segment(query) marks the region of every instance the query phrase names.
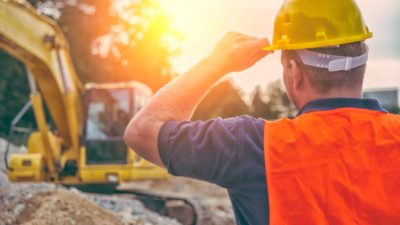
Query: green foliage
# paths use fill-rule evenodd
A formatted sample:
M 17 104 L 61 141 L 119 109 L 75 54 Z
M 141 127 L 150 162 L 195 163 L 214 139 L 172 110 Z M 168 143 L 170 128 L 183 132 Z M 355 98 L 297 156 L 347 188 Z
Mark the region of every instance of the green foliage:
M 12 120 L 15 116 L 29 99 L 29 88 L 25 69 L 22 63 L 16 60 L 3 51 L 0 51 L 0 78 L 1 76 L 0 89 L 0 136 L 5 137 L 7 134 Z M 20 125 L 28 127 L 33 127 L 33 113 L 30 113 L 23 117 Z

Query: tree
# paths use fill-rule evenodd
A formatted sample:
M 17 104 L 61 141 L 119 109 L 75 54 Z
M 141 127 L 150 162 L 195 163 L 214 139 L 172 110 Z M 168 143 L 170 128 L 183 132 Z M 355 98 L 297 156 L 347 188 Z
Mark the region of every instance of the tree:
M 109 0 L 28 0 L 32 5 L 36 7 L 39 12 L 45 13 L 57 21 L 69 42 L 71 54 L 77 73 L 83 83 L 92 82 L 112 82 L 134 80 L 143 82 L 151 87 L 155 91 L 172 79 L 174 72 L 169 61 L 170 57 L 178 52 L 179 46 L 171 44 L 179 34 L 170 27 L 171 22 L 159 6 L 152 0 L 125 1 Z M 6 134 L 12 119 L 29 98 L 29 90 L 24 65 L 5 53 L 0 51 L 0 74 L 1 78 L 0 89 L 0 135 Z M 117 7 L 116 2 L 127 2 L 127 4 Z M 33 123 L 33 116 L 24 119 Z
M 399 108 L 396 106 L 393 107 L 388 110 L 390 113 L 396 114 L 400 114 L 400 108 Z
M 271 120 L 275 120 L 280 118 L 291 117 L 295 116 L 296 111 L 295 107 L 291 102 L 282 86 L 281 80 L 277 80 L 268 84 L 266 94 L 262 93 L 261 89 L 258 85 L 255 89 L 252 99 L 252 116 Z
M 226 80 L 215 85 L 208 94 L 202 101 L 197 108 L 192 120 L 206 120 L 218 117 L 226 118 L 231 117 L 247 114 L 249 114 L 249 110 L 241 95 L 240 90 L 236 88 L 230 80 Z
M 179 42 L 183 36 L 176 30 L 172 29 L 171 20 L 157 1 L 151 0 L 126 1 L 120 0 L 35 0 L 29 1 L 36 5 L 40 11 L 56 19 L 69 41 L 72 58 L 78 74 L 83 83 L 92 82 L 115 82 L 133 80 L 145 83 L 155 91 L 170 81 L 175 74 L 170 63 L 170 57 L 179 53 L 180 47 Z
M 273 104 L 270 104 L 274 101 L 265 100 L 264 98 L 265 98 L 264 94 L 263 94 L 260 86 L 256 86 L 255 90 L 253 92 L 252 105 L 251 110 L 252 116 L 256 117 L 257 118 L 274 119 L 279 117 L 279 112 L 275 112 L 277 111 L 273 110 L 274 107 Z

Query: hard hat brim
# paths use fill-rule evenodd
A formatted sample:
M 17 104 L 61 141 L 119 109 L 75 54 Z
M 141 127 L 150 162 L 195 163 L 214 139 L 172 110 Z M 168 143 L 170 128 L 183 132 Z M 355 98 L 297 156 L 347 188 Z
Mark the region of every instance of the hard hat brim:
M 262 49 L 262 50 L 267 51 L 271 51 L 280 50 L 278 46 L 276 45 L 269 45 L 271 46 L 267 46 L 263 48 Z
M 286 50 L 296 50 L 305 49 L 320 48 L 332 46 L 336 46 L 344 44 L 355 43 L 353 42 L 363 41 L 372 37 L 373 33 L 372 32 L 368 32 L 368 33 L 357 36 L 350 37 L 346 38 L 342 38 L 338 39 L 325 41 L 321 42 L 306 43 L 290 44 L 285 43 L 284 45 L 273 44 L 269 46 L 263 48 L 261 49 L 267 51 Z

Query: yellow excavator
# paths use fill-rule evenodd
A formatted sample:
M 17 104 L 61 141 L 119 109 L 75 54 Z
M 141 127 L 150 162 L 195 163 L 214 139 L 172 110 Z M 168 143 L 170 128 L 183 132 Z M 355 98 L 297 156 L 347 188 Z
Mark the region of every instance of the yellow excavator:
M 82 85 L 79 80 L 70 57 L 68 43 L 57 23 L 40 14 L 31 6 L 23 1 L 5 0 L 0 0 L 0 48 L 22 62 L 26 66 L 30 90 L 30 100 L 12 122 L 10 133 L 15 129 L 19 119 L 32 107 L 37 125 L 37 131 L 30 133 L 27 143 L 27 153 L 18 153 L 6 154 L 6 162 L 9 180 L 16 182 L 51 182 L 68 186 L 85 187 L 100 187 L 111 186 L 116 187 L 119 183 L 137 180 L 167 178 L 167 171 L 144 160 L 137 155 L 124 144 L 123 137 L 124 130 L 129 120 L 146 102 L 152 95 L 151 89 L 139 82 L 133 82 Z M 199 216 L 193 203 L 186 199 L 142 193 L 124 191 L 120 194 L 134 194 L 143 200 L 155 210 L 176 218 L 184 224 L 201 224 Z M 52 130 L 46 120 L 45 105 L 56 128 Z M 183 204 L 175 204 L 179 201 Z

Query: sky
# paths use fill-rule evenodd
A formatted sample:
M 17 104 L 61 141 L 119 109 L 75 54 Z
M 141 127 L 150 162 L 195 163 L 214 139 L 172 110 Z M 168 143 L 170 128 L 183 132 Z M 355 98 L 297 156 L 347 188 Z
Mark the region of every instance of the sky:
M 163 4 L 172 16 L 176 27 L 183 32 L 186 38 L 182 44 L 182 53 L 173 59 L 173 65 L 178 73 L 183 73 L 201 59 L 209 54 L 217 42 L 229 31 L 235 31 L 254 36 L 272 38 L 275 14 L 284 0 L 164 0 Z M 400 0 L 386 0 L 382 1 L 370 0 L 357 0 L 358 4 L 363 13 L 365 21 L 375 36 L 367 41 L 370 48 L 370 55 L 364 88 L 369 89 L 395 87 L 400 87 Z M 282 70 L 280 63 L 280 53 L 276 52 L 275 54 L 264 59 L 248 70 L 235 74 L 230 75 L 238 86 L 246 93 L 250 93 L 257 84 L 265 88 L 269 82 L 281 78 Z

